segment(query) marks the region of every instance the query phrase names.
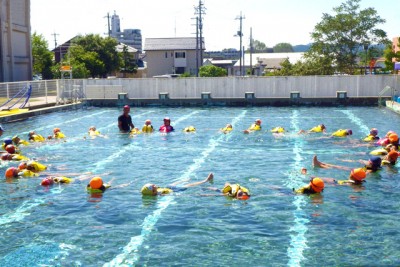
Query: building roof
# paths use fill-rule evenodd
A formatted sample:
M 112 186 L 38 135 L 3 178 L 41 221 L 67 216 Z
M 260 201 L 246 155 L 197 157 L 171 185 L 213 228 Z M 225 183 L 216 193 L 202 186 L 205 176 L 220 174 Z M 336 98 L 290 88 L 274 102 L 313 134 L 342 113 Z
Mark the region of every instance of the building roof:
M 174 38 L 147 38 L 145 39 L 145 43 L 144 50 L 147 51 L 154 51 L 175 50 L 196 50 L 196 38 L 194 37 L 176 37 Z M 203 46 L 203 50 L 205 50 L 205 47 Z M 203 44 L 204 42 L 204 37 L 203 39 Z
M 119 43 L 116 47 L 116 51 L 120 53 L 122 53 L 125 45 L 127 48 L 127 52 L 130 53 L 137 53 L 138 51 L 137 49 L 131 46 L 129 46 L 123 43 Z
M 252 65 L 255 66 L 255 65 L 260 64 L 266 67 L 267 68 L 281 68 L 280 63 L 287 59 L 293 64 L 301 60 L 304 54 L 303 52 L 295 52 L 291 53 L 256 53 L 252 54 Z M 250 66 L 250 54 L 245 54 L 245 57 L 243 66 Z M 241 62 L 237 61 L 235 65 L 235 67 L 239 67 Z

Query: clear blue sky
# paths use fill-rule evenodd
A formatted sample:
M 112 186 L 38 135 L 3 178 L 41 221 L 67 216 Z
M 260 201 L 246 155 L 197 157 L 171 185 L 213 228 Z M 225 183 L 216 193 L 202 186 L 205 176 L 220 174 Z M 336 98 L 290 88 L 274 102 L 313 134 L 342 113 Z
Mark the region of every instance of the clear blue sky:
M 130 0 L 31 0 L 31 21 L 32 31 L 42 35 L 48 41 L 50 49 L 54 48 L 54 33 L 58 34 L 57 39 L 58 44 L 62 43 L 79 34 L 95 33 L 104 36 L 107 31 L 107 12 L 111 15 L 115 12 L 121 18 L 121 29 L 141 29 L 144 43 L 145 38 L 168 37 L 195 37 L 195 8 L 200 0 L 148 0 L 144 1 Z M 205 39 L 205 46 L 208 51 L 226 48 L 239 48 L 239 38 L 234 36 L 239 29 L 240 21 L 235 19 L 242 13 L 245 18 L 243 22 L 243 45 L 248 46 L 251 27 L 254 39 L 264 42 L 269 48 L 278 43 L 285 42 L 295 45 L 302 44 L 307 44 L 311 42 L 310 35 L 317 23 L 321 21 L 323 13 L 333 14 L 333 8 L 338 6 L 346 0 L 202 0 L 206 9 L 203 22 L 204 28 L 203 35 Z M 361 8 L 373 7 L 387 23 L 377 26 L 386 31 L 390 39 L 396 36 L 400 36 L 400 21 L 398 12 L 400 8 L 400 0 L 361 0 Z

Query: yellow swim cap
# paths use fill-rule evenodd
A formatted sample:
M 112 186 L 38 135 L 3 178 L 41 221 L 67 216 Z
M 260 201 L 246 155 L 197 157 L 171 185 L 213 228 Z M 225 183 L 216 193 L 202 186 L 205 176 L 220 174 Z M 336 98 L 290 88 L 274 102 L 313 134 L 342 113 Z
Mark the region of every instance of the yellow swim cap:
M 103 186 L 103 182 L 101 177 L 96 177 L 92 178 L 89 184 L 92 189 L 99 189 Z
M 142 195 L 147 195 L 151 196 L 154 195 L 153 192 L 153 184 L 147 183 L 149 184 L 145 184 L 142 188 L 141 191 Z

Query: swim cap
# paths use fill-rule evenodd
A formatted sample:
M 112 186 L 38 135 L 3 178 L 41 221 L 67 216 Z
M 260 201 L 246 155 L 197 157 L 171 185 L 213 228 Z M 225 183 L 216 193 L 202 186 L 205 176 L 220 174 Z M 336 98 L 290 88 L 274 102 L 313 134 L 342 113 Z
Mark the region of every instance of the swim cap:
M 377 156 L 373 156 L 370 158 L 370 162 L 371 162 L 373 166 L 380 167 L 381 163 L 381 158 Z
M 256 123 L 260 123 L 261 124 L 262 123 L 261 119 L 259 119 L 255 120 Z
M 362 181 L 366 176 L 366 172 L 365 172 L 364 168 L 358 168 L 351 170 L 351 176 L 354 180 L 358 181 Z
M 347 129 L 346 131 L 348 135 L 352 135 L 352 130 L 351 129 Z
M 388 137 L 392 134 L 396 132 L 393 131 L 391 130 L 387 132 L 386 137 Z
M 146 184 L 142 187 L 141 191 L 142 195 L 151 195 L 149 196 L 153 195 L 153 184 Z
M 370 131 L 370 135 L 376 136 L 377 134 L 378 136 L 378 130 L 376 128 L 372 128 Z
M 390 134 L 388 138 L 389 138 L 390 142 L 398 142 L 398 135 L 395 133 L 391 133 L 393 134 Z
M 22 170 L 27 168 L 27 163 L 25 162 L 21 162 L 18 167 L 19 170 Z
M 166 121 L 170 121 L 170 118 L 168 117 L 166 117 L 162 120 Z
M 130 110 L 130 109 L 129 105 L 125 105 L 123 108 L 123 109 Z
M 5 146 L 10 145 L 8 144 L 12 144 L 12 139 L 8 138 L 5 138 L 4 141 Z
M 53 131 L 54 134 L 58 132 L 60 132 L 60 128 L 54 128 Z
M 150 120 L 146 120 L 145 123 L 146 125 L 151 124 L 151 121 Z
M 11 144 L 9 145 L 7 145 L 5 149 L 8 153 L 13 154 L 15 154 L 15 146 Z
M 13 178 L 18 177 L 18 169 L 14 167 L 12 167 L 8 168 L 5 172 L 5 177 L 8 178 Z
M 53 184 L 53 180 L 50 178 L 45 178 L 41 181 L 41 185 L 44 186 L 48 186 Z
M 99 189 L 103 186 L 103 182 L 101 177 L 96 177 L 92 178 L 89 184 L 92 189 Z
M 397 159 L 399 155 L 397 151 L 393 151 L 393 150 L 389 152 L 388 155 L 388 160 L 391 162 L 396 162 Z
M 317 177 L 312 179 L 311 178 L 310 183 L 311 187 L 314 191 L 318 193 L 323 191 L 324 187 L 324 183 L 322 179 Z

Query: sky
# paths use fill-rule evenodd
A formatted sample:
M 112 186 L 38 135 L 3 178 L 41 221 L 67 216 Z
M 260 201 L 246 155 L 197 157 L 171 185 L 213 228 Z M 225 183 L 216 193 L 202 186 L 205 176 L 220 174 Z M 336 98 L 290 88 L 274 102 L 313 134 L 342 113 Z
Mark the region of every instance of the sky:
M 107 15 L 118 14 L 121 24 L 121 30 L 128 29 L 141 29 L 144 47 L 146 38 L 187 37 L 195 37 L 196 30 L 195 7 L 199 5 L 199 0 L 147 0 L 143 1 L 131 0 L 31 0 L 31 31 L 43 36 L 48 42 L 49 49 L 54 49 L 56 36 L 57 44 L 62 44 L 77 35 L 99 34 L 103 37 L 107 36 Z M 289 43 L 293 45 L 308 44 L 312 42 L 310 35 L 317 23 L 321 21 L 323 13 L 334 14 L 333 8 L 338 6 L 346 0 L 201 0 L 204 5 L 203 26 L 203 34 L 206 51 L 217 51 L 226 48 L 233 48 L 240 49 L 240 38 L 235 36 L 241 26 L 239 18 L 242 14 L 242 46 L 248 47 L 251 29 L 253 40 L 264 42 L 268 48 L 280 43 Z M 359 3 L 362 9 L 370 7 L 374 8 L 380 17 L 387 22 L 376 27 L 385 30 L 389 39 L 400 35 L 400 16 L 396 13 L 400 8 L 400 0 L 363 0 Z

